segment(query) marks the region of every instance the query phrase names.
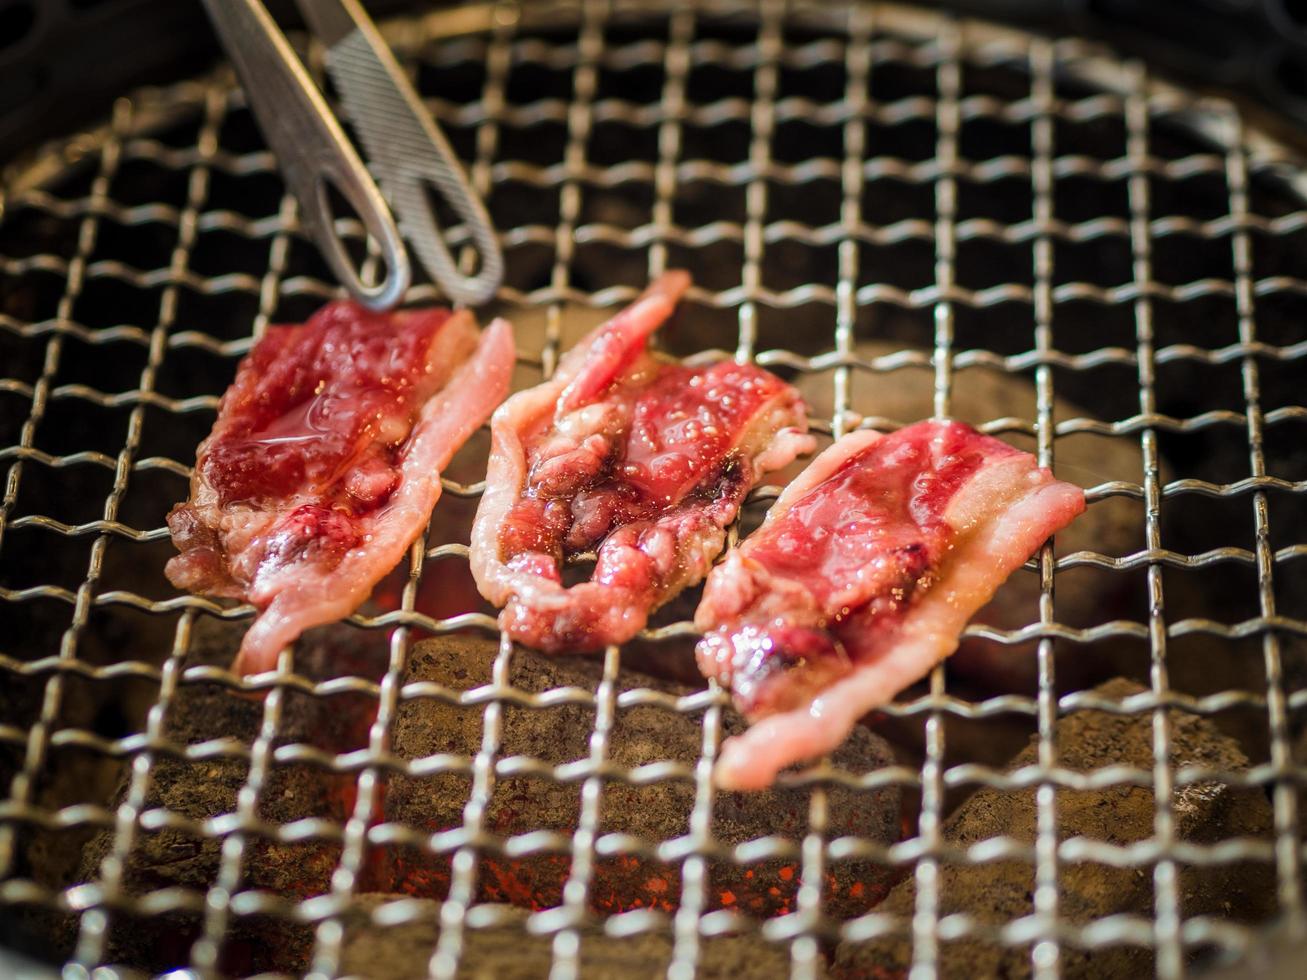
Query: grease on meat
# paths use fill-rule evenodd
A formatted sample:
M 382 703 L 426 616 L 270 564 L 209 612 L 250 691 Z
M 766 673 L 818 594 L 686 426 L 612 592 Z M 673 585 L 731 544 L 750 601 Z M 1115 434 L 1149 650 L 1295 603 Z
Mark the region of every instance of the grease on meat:
M 491 462 L 472 537 L 472 569 L 483 596 L 502 608 L 500 626 L 516 640 L 545 651 L 591 650 L 630 639 L 644 626 L 651 611 L 703 577 L 725 544 L 725 530 L 758 477 L 811 450 L 805 410 L 796 390 L 762 368 L 728 362 L 692 367 L 654 356 L 645 349 L 648 337 L 666 320 L 689 285 L 687 274 L 670 271 L 655 282 L 634 304 L 591 333 L 565 356 L 550 381 L 512 397 L 493 416 Z M 596 564 L 590 581 L 566 587 L 562 575 L 568 557 L 596 550 Z
M 471 314 L 438 309 L 381 314 L 339 301 L 323 307 L 302 326 L 272 326 L 240 364 L 235 380 L 222 399 L 213 431 L 198 448 L 189 501 L 175 507 L 167 521 L 178 552 L 165 569 L 173 585 L 194 592 L 250 601 L 260 612 L 242 644 L 234 669 L 248 673 L 271 668 L 280 650 L 307 629 L 352 613 L 422 531 L 441 492 L 440 471 L 507 393 L 514 357 L 511 327 L 501 319 L 480 335 Z
M 1055 479 L 1029 455 L 958 422 L 925 421 L 886 436 L 864 431 L 847 436 L 820 455 L 780 496 L 762 526 L 711 573 L 695 621 L 706 634 L 696 650 L 702 672 L 726 685 L 755 727 L 725 745 L 716 775 L 721 786 L 740 789 L 766 786 L 784 766 L 822 754 L 840 744 L 863 714 L 880 706 L 954 650 L 967 620 L 989 600 L 999 585 L 1049 537 L 1085 509 L 1082 490 Z

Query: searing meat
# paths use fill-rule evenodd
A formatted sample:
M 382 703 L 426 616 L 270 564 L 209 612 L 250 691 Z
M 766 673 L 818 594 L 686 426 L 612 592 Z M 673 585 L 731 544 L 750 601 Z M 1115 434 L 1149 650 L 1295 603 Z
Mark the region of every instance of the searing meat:
M 565 356 L 550 381 L 514 396 L 494 414 L 487 484 L 473 528 L 471 564 L 482 595 L 503 608 L 500 626 L 516 640 L 545 651 L 591 650 L 634 637 L 654 608 L 702 578 L 725 543 L 725 530 L 761 473 L 784 466 L 811 447 L 803 405 L 794 389 L 760 368 L 728 362 L 692 367 L 655 357 L 646 351 L 647 337 L 665 321 L 690 283 L 685 272 L 669 272 L 654 283 L 636 303 L 594 331 Z M 561 570 L 568 556 L 598 550 L 592 580 L 567 588 Z
M 816 458 L 777 500 L 763 525 L 710 574 L 695 620 L 706 635 L 696 650 L 701 670 L 731 688 L 738 707 L 756 724 L 724 746 L 716 775 L 721 786 L 738 789 L 765 787 L 785 765 L 822 754 L 840 744 L 861 716 L 880 706 L 954 650 L 967 620 L 989 600 L 999 585 L 1051 535 L 1085 509 L 1082 490 L 1056 479 L 1031 456 L 958 422 L 925 421 L 886 436 L 862 431 L 845 437 Z
M 440 471 L 507 393 L 514 357 L 511 327 L 496 320 L 480 338 L 471 314 L 437 309 L 378 315 L 351 303 L 331 303 L 302 326 L 273 326 L 246 357 L 222 400 L 212 433 L 198 448 L 189 501 L 174 508 L 167 521 L 180 554 L 167 563 L 167 576 L 175 586 L 198 593 L 249 600 L 261 611 L 241 645 L 235 669 L 249 673 L 271 668 L 280 650 L 305 630 L 351 613 L 422 531 L 441 492 Z

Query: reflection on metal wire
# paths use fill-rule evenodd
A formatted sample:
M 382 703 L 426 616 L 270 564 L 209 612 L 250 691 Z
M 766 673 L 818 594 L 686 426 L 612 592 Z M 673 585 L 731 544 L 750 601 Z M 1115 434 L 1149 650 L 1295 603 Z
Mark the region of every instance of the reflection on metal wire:
M 493 618 L 477 613 L 437 619 L 416 609 L 417 589 L 430 562 L 467 562 L 466 545 L 435 539 L 414 544 L 399 609 L 348 619 L 359 628 L 393 631 L 385 678 L 309 679 L 286 653 L 274 672 L 253 678 L 184 663 L 198 616 L 246 619 L 253 611 L 192 596 L 139 594 L 105 574 L 105 549 L 164 538 L 164 527 L 135 527 L 120 513 L 127 491 L 156 471 L 188 479 L 188 461 L 145 453 L 146 410 L 172 417 L 213 413 L 219 390 L 177 399 L 156 389 L 166 358 L 193 351 L 234 364 L 252 337 L 220 338 L 176 317 L 183 296 L 247 296 L 257 304 L 256 337 L 285 297 L 333 297 L 332 283 L 290 269 L 289 248 L 302 238 L 290 199 L 258 218 L 206 205 L 212 179 L 274 175 L 270 154 L 223 145 L 224 124 L 245 105 L 225 73 L 124 99 L 90 147 L 96 170 L 84 195 L 13 181 L 0 221 L 36 216 L 76 226 L 71 252 L 0 257 L 0 277 L 61 284 L 54 315 L 30 320 L 0 314 L 0 333 L 43 352 L 35 377 L 0 377 L 0 396 L 26 406 L 18 439 L 0 449 L 8 477 L 0 507 L 0 548 L 14 530 L 90 541 L 81 583 L 0 588 L 0 600 L 21 618 L 33 602 L 66 605 L 70 622 L 57 647 L 21 658 L 0 650 L 0 685 L 20 677 L 43 686 L 40 715 L 28 726 L 0 719 L 0 745 L 21 753 L 25 764 L 0 800 L 0 905 L 31 904 L 81 913 L 77 961 L 89 971 L 105 959 L 109 913 L 191 911 L 204 917 L 190 966 L 211 971 L 232 917 L 271 913 L 318 926 L 313 968 L 328 976 L 339 970 L 341 924 L 366 848 L 406 846 L 457 857 L 432 973 L 455 975 L 467 930 L 500 925 L 503 915 L 475 903 L 477 856 L 567 855 L 571 863 L 562 906 L 532 915 L 531 932 L 552 936 L 557 975 L 575 975 L 594 862 L 623 854 L 681 863 L 683 888 L 675 914 L 640 909 L 602 922 L 612 937 L 659 929 L 674 937 L 673 971 L 692 976 L 703 938 L 734 930 L 789 944 L 794 976 L 812 976 L 822 939 L 912 935 L 917 966 L 930 973 L 940 941 L 972 936 L 1011 946 L 1089 949 L 1124 943 L 1154 949 L 1161 974 L 1179 975 L 1187 951 L 1209 945 L 1239 953 L 1256 940 L 1257 930 L 1220 919 L 1180 916 L 1176 866 L 1274 862 L 1283 914 L 1302 918 L 1296 800 L 1307 774 L 1289 755 L 1287 714 L 1307 707 L 1307 692 L 1285 689 L 1279 649 L 1283 635 L 1307 636 L 1307 619 L 1274 605 L 1274 575 L 1307 554 L 1307 544 L 1270 545 L 1268 494 L 1307 494 L 1307 484 L 1268 474 L 1261 438 L 1266 428 L 1307 418 L 1306 406 L 1260 407 L 1258 363 L 1307 361 L 1307 342 L 1278 346 L 1256 336 L 1256 302 L 1307 292 L 1307 275 L 1253 275 L 1251 241 L 1307 231 L 1307 210 L 1262 216 L 1248 202 L 1251 183 L 1280 174 L 1292 155 L 1242 123 L 1233 107 L 1163 87 L 1081 43 L 1048 41 L 887 5 L 747 3 L 667 5 L 651 38 L 607 43 L 606 18 L 651 16 L 653 7 L 589 0 L 531 5 L 472 35 L 441 38 L 442 13 L 392 29 L 406 59 L 486 68 L 478 100 L 427 102 L 442 124 L 477 131 L 468 169 L 480 191 L 510 186 L 558 197 L 558 223 L 523 223 L 500 234 L 511 267 L 518 248 L 552 248 L 546 286 L 499 291 L 503 305 L 545 308 L 544 346 L 519 352 L 520 362 L 550 373 L 558 362 L 565 305 L 611 307 L 633 297 L 634 286 L 577 282 L 571 262 L 578 246 L 598 244 L 646 257 L 651 276 L 671 263 L 669 250 L 738 245 L 744 260 L 738 285 L 692 291 L 691 302 L 739 313 L 735 356 L 798 372 L 832 372 L 834 414 L 814 427 L 835 436 L 856 425 L 891 429 L 909 420 L 857 416 L 849 398 L 853 376 L 932 368 L 937 412 L 948 412 L 955 372 L 971 367 L 1036 373 L 1036 417 L 990 419 L 982 430 L 1036 436 L 1042 462 L 1052 463 L 1060 437 L 1089 432 L 1141 443 L 1143 481 L 1104 483 L 1087 491 L 1091 503 L 1119 496 L 1143 502 L 1148 546 L 1125 556 L 1045 550 L 1028 565 L 1041 579 L 1040 617 L 1018 629 L 971 626 L 966 634 L 1007 645 L 1038 644 L 1039 692 L 969 700 L 948 692 L 944 667 L 933 673 L 928 693 L 892 704 L 886 714 L 926 720 L 925 763 L 856 774 L 823 762 L 784 781 L 814 788 L 805 838 L 770 837 L 730 847 L 713 838 L 711 774 L 727 699 L 715 685 L 681 698 L 646 688 L 618 690 L 622 650 L 608 649 L 597 689 L 518 690 L 508 680 L 513 648 L 504 641 L 487 682 L 467 691 L 402 680 L 412 631 L 497 633 Z M 1084 709 L 1153 717 L 1161 752 L 1152 770 L 1120 765 L 1087 774 L 1058 767 L 1051 737 L 1056 717 Z M 1271 758 L 1239 774 L 1167 762 L 1165 711 L 1215 715 L 1238 707 L 1266 714 Z M 1277 836 L 1200 844 L 1174 839 L 1171 789 L 1206 781 L 1269 789 Z M 935 871 L 941 863 L 1032 862 L 1037 884 L 1032 915 L 1000 926 L 940 913 Z M 1059 791 L 1141 786 L 1158 794 L 1155 835 L 1130 847 L 1055 836 L 1053 803 Z M 1055 696 L 1052 641 L 1088 644 L 1123 638 L 1146 642 L 1153 658 L 1153 689 L 1117 702 L 1086 692 Z M 121 876 L 136 836 L 165 829 L 224 841 L 218 878 L 206 894 L 176 888 L 130 895 Z M 1261 644 L 1268 688 L 1194 696 L 1169 688 L 1166 643 L 1194 633 Z M 1083 861 L 1155 870 L 1156 910 L 1075 925 L 1058 917 L 1058 868 Z M 820 882 L 827 864 L 859 858 L 913 870 L 919 887 L 913 921 L 874 912 L 842 923 L 823 914 Z M 1033 844 L 1002 836 L 962 848 L 940 835 L 944 791 L 963 786 L 1037 790 L 1038 834 Z M 733 911 L 706 912 L 708 860 L 753 863 L 775 857 L 798 862 L 802 884 L 794 913 L 763 923 Z M 1075 568 L 1146 572 L 1151 617 L 1075 628 L 1055 620 L 1051 597 L 1057 572 Z M 16 874 L 16 834 L 24 828 L 112 830 L 113 844 L 98 880 L 60 892 Z M 146 803 L 155 759 L 238 760 L 248 768 L 237 811 L 199 820 Z M 496 836 L 481 819 L 496 779 L 527 775 L 575 784 L 582 803 L 577 831 Z M 162 726 L 179 686 L 201 682 L 240 692 L 268 692 L 258 737 L 178 744 Z M 331 893 L 307 902 L 240 886 L 248 840 L 341 844 Z M 825 839 L 825 787 L 919 789 L 923 805 L 915 835 L 892 845 L 851 837 Z M 313 817 L 276 825 L 258 816 L 259 793 L 273 767 L 302 762 L 355 778 L 357 806 L 347 823 Z M 628 769 L 609 759 L 607 736 L 619 712 L 641 704 L 702 719 L 701 757 L 694 766 L 664 760 Z M 646 783 L 687 780 L 695 795 L 684 836 L 650 841 L 600 830 L 604 782 Z M 385 775 L 464 774 L 471 786 L 463 824 L 434 835 L 370 818 Z M 290 695 L 362 695 L 379 704 L 365 747 L 342 755 L 278 737 L 283 700 Z M 1162 569 L 1254 568 L 1259 614 L 1234 622 L 1164 617 Z M 588 757 L 562 765 L 500 753 L 505 706 L 539 709 L 565 703 L 595 710 Z M 389 749 L 397 709 L 422 697 L 483 710 L 482 744 L 476 754 L 403 759 Z M 1255 545 L 1181 553 L 1160 540 L 1161 506 L 1188 495 L 1249 501 L 1257 530 Z M 944 718 L 988 719 L 1007 714 L 1030 718 L 1040 732 L 1038 764 L 1010 772 L 946 762 Z M 35 791 L 54 751 L 68 747 L 133 763 L 123 805 L 43 808 Z M 134 677 L 158 687 L 145 731 L 114 739 L 58 720 L 70 679 L 93 684 Z M 1225 482 L 1160 477 L 1157 434 L 1246 429 L 1251 474 Z M 1173 418 L 1155 407 L 1155 369 L 1179 362 L 1242 367 L 1244 406 Z M 1134 369 L 1139 381 L 1138 411 L 1116 421 L 1053 417 L 1054 371 L 1085 372 L 1108 364 Z M 101 667 L 78 654 L 91 614 L 104 606 L 133 610 L 173 622 L 171 649 Z M 113 474 L 100 518 L 76 521 L 16 510 L 29 471 L 76 467 Z M 1151 306 L 1210 297 L 1233 303 L 1239 339 L 1218 347 L 1154 343 Z M 1132 311 L 1136 344 L 1071 353 L 1056 349 L 1051 327 L 1055 306 L 1078 301 Z M 863 357 L 853 345 L 857 310 L 868 304 L 934 313 L 933 349 Z M 119 452 L 48 452 L 34 437 L 50 410 L 128 412 L 127 435 Z M 1035 324 L 1030 349 L 1009 355 L 955 347 L 952 318 L 960 311 L 1018 303 Z M 830 308 L 835 333 L 825 354 L 757 348 L 760 312 L 816 304 Z M 59 380 L 60 352 L 69 341 L 146 356 L 137 385 L 118 391 Z M 1148 261 L 1155 244 L 1172 238 L 1231 242 L 1231 275 L 1158 283 Z M 970 241 L 1030 247 L 1032 279 L 972 290 L 957 283 L 956 251 Z M 1121 242 L 1134 258 L 1131 281 L 1113 285 L 1054 278 L 1055 244 Z M 838 249 L 835 281 L 774 290 L 764 282 L 763 255 L 777 242 Z M 934 282 L 914 289 L 859 278 L 859 250 L 906 243 L 934 247 Z M 159 295 L 154 322 L 96 327 L 79 322 L 78 297 L 97 281 Z M 1053 217 L 1053 186 L 1069 177 L 1128 186 L 1128 214 L 1070 222 Z M 105 224 L 176 234 L 169 262 L 151 270 L 96 256 L 96 238 Z M 1228 212 L 1214 217 L 1150 214 L 1150 186 L 1201 178 L 1224 182 Z M 935 215 L 876 225 L 861 213 L 863 187 L 886 179 L 932 190 Z M 1029 187 L 1034 206 L 1026 219 L 959 218 L 958 187 L 1015 181 Z M 1124 127 L 1128 152 L 1111 160 L 1055 154 L 1054 124 L 1103 119 Z M 683 227 L 673 197 L 689 181 L 743 190 L 743 219 Z M 821 224 L 769 217 L 769 192 L 819 182 L 840 188 L 840 220 Z M 968 161 L 959 144 L 960 126 L 978 119 L 1029 127 L 1031 153 Z M 1200 109 L 1229 137 L 1216 151 L 1170 157 L 1152 146 L 1151 132 Z M 111 190 L 122 166 L 143 162 L 187 180 L 183 203 L 117 201 Z M 657 159 L 606 166 L 587 159 L 593 128 L 610 122 L 650 133 Z M 838 130 L 844 153 L 790 162 L 772 157 L 776 127 L 795 120 Z M 200 272 L 192 261 L 197 239 L 228 234 L 267 249 L 262 269 Z M 627 187 L 652 193 L 649 221 L 631 228 L 586 218 L 585 193 Z M 748 157 L 737 162 L 683 156 L 688 127 L 744 126 Z M 781 73 L 835 64 L 845 73 L 844 96 L 829 102 L 779 96 Z M 868 128 L 929 124 L 936 140 L 927 160 L 881 156 Z M 502 134 L 562 129 L 560 159 L 545 165 L 501 157 Z M 572 96 L 512 103 L 509 74 L 526 65 L 569 77 Z M 747 74 L 753 95 L 695 103 L 688 81 L 704 65 Z M 644 67 L 663 70 L 661 98 L 645 105 L 611 95 L 604 73 Z M 1026 75 L 1030 89 L 1009 99 L 966 92 L 967 66 L 1001 66 Z M 929 72 L 932 94 L 879 101 L 875 73 L 890 64 Z M 701 21 L 731 15 L 754 30 L 747 43 L 695 36 Z M 162 142 L 157 123 L 162 112 L 197 123 L 190 146 Z M 1061 95 L 1054 77 L 1081 71 L 1103 83 L 1084 98 Z M 429 914 L 421 905 L 399 900 L 371 914 L 391 926 Z M 650 642 L 694 635 L 689 622 L 645 630 Z M 484 484 L 443 481 L 447 495 L 476 499 Z M 830 37 L 789 43 L 791 27 L 817 26 Z M 362 227 L 345 219 L 339 233 L 361 247 Z M 418 285 L 411 299 L 437 299 L 433 287 Z

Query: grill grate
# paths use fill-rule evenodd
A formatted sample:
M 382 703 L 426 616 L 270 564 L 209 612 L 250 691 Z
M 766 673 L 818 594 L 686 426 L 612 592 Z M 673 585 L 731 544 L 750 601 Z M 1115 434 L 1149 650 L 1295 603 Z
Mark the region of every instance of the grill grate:
M 789 781 L 812 787 L 806 835 L 735 848 L 727 860 L 795 859 L 802 878 L 793 913 L 763 923 L 708 905 L 715 760 L 726 701 L 715 688 L 670 706 L 702 719 L 702 756 L 693 769 L 669 762 L 626 772 L 608 762 L 609 738 L 621 710 L 641 697 L 617 693 L 623 650 L 609 648 L 595 692 L 567 694 L 596 711 L 588 757 L 560 772 L 541 761 L 500 757 L 504 706 L 557 703 L 510 686 L 511 645 L 502 641 L 488 685 L 449 698 L 484 708 L 480 751 L 446 766 L 471 778 L 461 831 L 421 846 L 454 855 L 432 975 L 455 975 L 468 931 L 502 921 L 475 898 L 479 855 L 555 851 L 571 858 L 561 906 L 533 914 L 531 931 L 552 936 L 555 977 L 578 974 L 594 864 L 604 856 L 656 852 L 684 862 L 676 912 L 632 911 L 607 920 L 609 935 L 668 931 L 676 977 L 695 976 L 703 939 L 737 929 L 789 947 L 794 977 L 816 976 L 827 940 L 910 934 L 916 975 L 933 976 L 942 943 L 969 936 L 1030 949 L 1035 975 L 1058 976 L 1061 951 L 1126 944 L 1154 950 L 1159 975 L 1182 976 L 1194 950 L 1246 951 L 1262 933 L 1230 919 L 1181 915 L 1179 868 L 1256 861 L 1274 865 L 1279 913 L 1293 925 L 1304 921 L 1292 723 L 1307 697 L 1295 680 L 1291 643 L 1307 634 L 1293 562 L 1307 555 L 1299 502 L 1307 476 L 1289 441 L 1306 415 L 1291 375 L 1307 355 L 1301 242 L 1307 217 L 1281 182 L 1298 158 L 1244 122 L 1235 106 L 1178 92 L 1078 41 L 1049 41 L 898 6 L 784 3 L 636 6 L 584 3 L 467 8 L 394 24 L 388 29 L 494 210 L 510 268 L 502 308 L 544 308 L 543 344 L 519 353 L 523 372 L 552 372 L 574 308 L 615 306 L 670 265 L 697 272 L 686 321 L 704 324 L 684 354 L 711 347 L 796 375 L 831 376 L 833 415 L 815 428 L 835 438 L 859 424 L 889 428 L 906 421 L 856 413 L 857 381 L 932 370 L 935 413 L 947 414 L 966 370 L 987 367 L 1034 377 L 1035 418 L 991 418 L 983 431 L 1033 437 L 1042 464 L 1053 465 L 1059 442 L 1088 432 L 1139 444 L 1142 479 L 1093 485 L 1088 499 L 1139 501 L 1144 547 L 1126 555 L 1040 552 L 1038 616 L 1019 630 L 972 626 L 968 635 L 1035 651 L 1037 693 L 970 698 L 944 666 L 886 713 L 925 726 L 920 764 L 852 774 L 825 763 Z M 388 773 L 410 771 L 389 749 L 413 635 L 496 628 L 483 611 L 436 619 L 418 610 L 419 587 L 437 563 L 467 564 L 464 544 L 428 536 L 413 546 L 396 610 L 350 617 L 354 627 L 391 631 L 385 675 L 314 680 L 284 651 L 274 673 L 254 680 L 184 663 L 201 617 L 246 618 L 250 611 L 170 592 L 156 575 L 169 549 L 160 509 L 183 494 L 190 456 L 238 359 L 269 322 L 297 319 L 333 293 L 227 74 L 120 99 L 109 122 L 14 175 L 0 204 L 1 459 L 9 469 L 0 508 L 1 686 L 34 685 L 36 715 L 0 719 L 0 747 L 16 761 L 0 807 L 0 902 L 78 913 L 74 977 L 103 964 L 113 917 L 187 911 L 203 917 L 189 966 L 213 974 L 234 918 L 290 915 L 315 927 L 314 971 L 338 973 L 345 914 L 370 850 L 400 838 L 374 822 Z M 1151 716 L 1155 765 L 1085 774 L 1060 767 L 1052 735 L 1057 718 L 1085 708 Z M 1111 785 L 1150 787 L 1157 799 L 1153 838 L 1134 848 L 1057 837 L 1057 794 Z M 1004 859 L 1035 867 L 1034 914 L 998 927 L 941 910 L 940 867 Z M 578 783 L 578 830 L 503 842 L 483 820 L 495 778 L 525 772 Z M 134 840 L 166 828 L 222 841 L 220 871 L 209 891 L 130 894 L 122 880 Z M 1177 840 L 1174 793 L 1208 781 L 1265 788 L 1273 802 L 1275 839 Z M 600 832 L 605 781 L 692 780 L 696 794 L 685 838 L 637 843 Z M 1247 710 L 1259 717 L 1266 756 L 1242 773 L 1172 765 L 1167 708 L 1216 717 Z M 249 766 L 235 813 L 201 822 L 148 804 L 154 765 L 159 758 L 236 759 Z M 201 682 L 268 692 L 257 738 L 174 745 L 163 728 L 181 686 Z M 1038 789 L 1034 846 L 1004 836 L 964 848 L 941 836 L 947 793 L 974 786 Z M 822 882 L 829 864 L 859 858 L 907 869 L 917 887 L 910 921 L 876 911 L 842 923 L 823 916 Z M 254 839 L 329 841 L 341 847 L 329 896 L 301 900 L 241 886 Z M 1154 912 L 1071 924 L 1060 909 L 1062 867 L 1084 861 L 1142 869 L 1155 883 Z M 351 819 L 269 824 L 258 811 L 272 769 L 305 760 L 355 780 Z M 827 836 L 827 785 L 920 791 L 914 831 L 895 845 Z M 291 693 L 369 698 L 378 709 L 364 744 L 341 756 L 279 738 Z M 1151 691 L 1120 703 L 1058 687 L 1056 651 L 1134 643 L 1146 648 Z M 32 831 L 113 830 L 113 843 L 94 883 L 54 890 L 22 870 L 21 840 Z M 1015 772 L 953 762 L 948 721 L 1022 718 L 1038 732 L 1038 766 Z M 70 750 L 129 762 L 130 787 L 122 805 L 42 806 L 38 788 Z M 1073 568 L 1140 586 L 1139 616 L 1078 625 L 1058 622 L 1053 580 Z M 1172 648 L 1202 636 L 1227 656 L 1261 656 L 1263 687 L 1193 693 L 1171 683 Z M 1252 614 L 1175 617 L 1165 605 L 1172 575 L 1216 568 L 1252 585 Z M 63 720 L 73 690 L 152 685 L 142 725 L 113 736 Z M 1208 499 L 1252 539 L 1192 549 L 1163 512 Z M 1115 420 L 1057 416 L 1055 383 L 1087 403 L 1130 404 Z M 1219 383 L 1178 399 L 1170 369 L 1234 377 L 1234 407 L 1224 406 Z M 152 642 L 123 642 L 105 659 L 86 652 L 129 622 Z M 1170 440 L 1204 462 L 1171 480 L 1162 458 Z M 905 342 L 903 351 L 864 357 L 856 342 L 871 333 Z M 1103 249 L 1085 277 L 1067 278 L 1081 246 Z M 682 620 L 649 630 L 653 642 L 673 642 L 693 632 Z M 482 485 L 445 480 L 447 498 L 476 498 Z M 376 920 L 395 924 L 418 912 L 398 904 Z M 79 417 L 85 445 L 61 435 Z M 362 253 L 360 226 L 341 222 Z M 420 282 L 412 299 L 438 298 Z

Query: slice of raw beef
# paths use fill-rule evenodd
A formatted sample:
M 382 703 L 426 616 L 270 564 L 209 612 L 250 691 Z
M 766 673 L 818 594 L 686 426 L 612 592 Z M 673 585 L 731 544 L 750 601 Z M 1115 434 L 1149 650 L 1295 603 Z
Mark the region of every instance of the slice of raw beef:
M 251 673 L 271 668 L 280 650 L 307 629 L 348 615 L 366 598 L 377 581 L 398 563 L 426 524 L 441 491 L 440 470 L 507 394 L 514 358 L 511 326 L 499 319 L 480 336 L 471 314 L 438 309 L 375 314 L 353 303 L 337 302 L 322 308 L 302 326 L 272 326 L 240 364 L 235 381 L 223 397 L 213 431 L 198 448 L 189 501 L 175 507 L 167 521 L 179 553 L 166 566 L 172 584 L 193 592 L 248 600 L 260 610 L 241 647 L 235 669 Z
M 513 396 L 494 414 L 488 479 L 472 535 L 472 569 L 483 596 L 503 609 L 500 626 L 516 640 L 548 652 L 592 650 L 630 639 L 645 625 L 651 611 L 703 577 L 725 544 L 725 529 L 762 473 L 784 466 L 811 446 L 803 403 L 792 387 L 760 367 L 728 361 L 690 366 L 649 353 L 647 338 L 669 317 L 690 282 L 685 272 L 669 272 L 654 282 L 634 304 L 591 333 L 564 357 L 551 380 Z M 597 560 L 590 580 L 568 587 L 562 580 L 568 558 L 593 552 Z
M 841 743 L 861 716 L 883 704 L 955 650 L 966 622 L 1046 539 L 1085 509 L 1081 489 L 1057 480 L 1030 455 L 955 421 L 924 421 L 885 436 L 869 431 L 851 433 L 817 457 L 777 500 L 762 526 L 709 575 L 695 623 L 706 634 L 696 650 L 701 670 L 731 689 L 737 705 L 755 725 L 725 744 L 716 772 L 721 786 L 741 789 L 767 786 L 784 766 L 823 754 Z

